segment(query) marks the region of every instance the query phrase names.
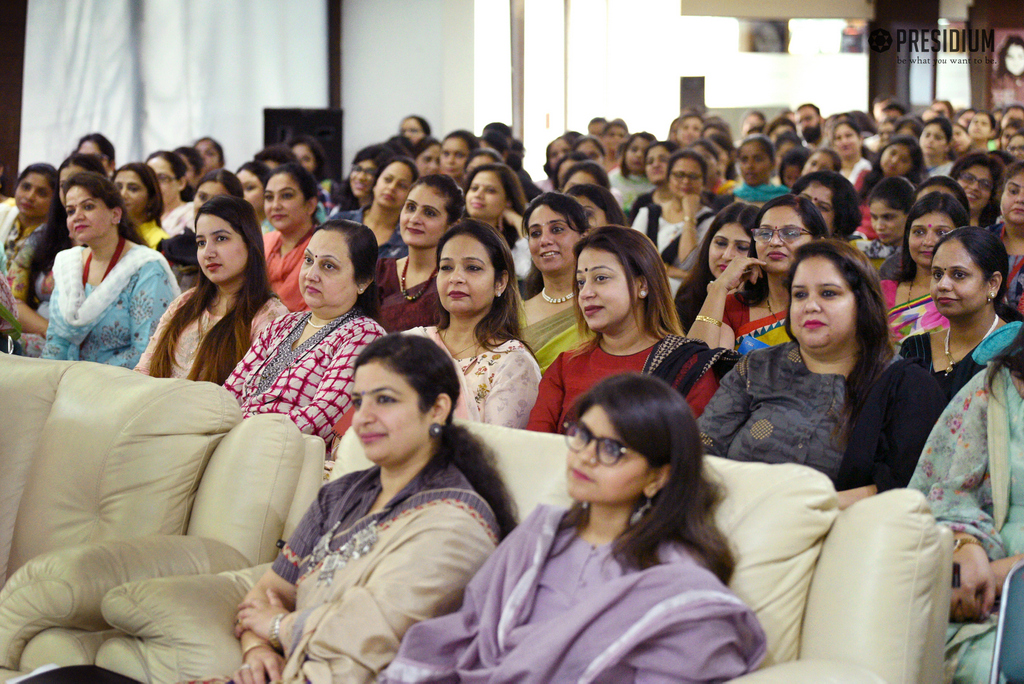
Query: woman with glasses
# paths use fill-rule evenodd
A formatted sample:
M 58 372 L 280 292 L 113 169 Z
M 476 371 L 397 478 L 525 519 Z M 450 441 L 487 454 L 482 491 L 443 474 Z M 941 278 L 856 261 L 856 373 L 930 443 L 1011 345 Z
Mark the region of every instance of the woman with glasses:
M 353 160 L 348 177 L 342 185 L 332 218 L 336 217 L 339 212 L 357 210 L 368 206 L 372 200 L 372 191 L 377 171 L 394 154 L 383 145 L 376 144 L 366 147 L 358 151 Z
M 972 153 L 959 158 L 953 166 L 950 176 L 959 183 L 967 195 L 970 208 L 970 225 L 982 227 L 990 226 L 996 223 L 999 217 L 999 195 L 1003 174 L 1003 166 L 1002 162 L 986 153 Z
M 560 353 L 544 374 L 527 429 L 553 433 L 563 431 L 577 398 L 602 379 L 611 375 L 632 372 L 654 375 L 666 381 L 685 397 L 695 414 L 699 415 L 718 386 L 718 379 L 733 366 L 737 357 L 731 350 L 710 348 L 702 342 L 684 338 L 670 292 L 664 265 L 652 243 L 636 230 L 614 226 L 604 226 L 590 231 L 573 246 L 576 263 L 574 294 L 577 326 L 583 342 L 577 348 Z
M 958 227 L 968 225 L 969 217 L 961 204 L 952 195 L 934 191 L 915 203 L 907 217 L 901 253 L 901 267 L 896 280 L 882 280 L 881 287 L 888 311 L 890 330 L 897 344 L 912 335 L 948 328 L 949 323 L 937 309 L 931 293 L 933 255 L 940 239 Z
M 576 407 L 577 420 L 567 427 L 568 494 L 575 501 L 569 510 L 541 505 L 511 533 L 468 584 L 460 611 L 413 625 L 403 639 L 397 657 L 379 681 L 387 683 L 485 681 L 495 684 L 527 681 L 714 682 L 730 680 L 755 669 L 766 651 L 765 637 L 754 614 L 726 588 L 735 564 L 727 539 L 714 524 L 714 512 L 723 493 L 705 472 L 698 432 L 686 403 L 671 387 L 653 378 L 630 374 L 606 379 L 582 396 Z M 666 611 L 658 608 L 695 592 L 702 598 Z
M 163 203 L 163 213 L 159 218 L 159 226 L 170 238 L 179 235 L 194 226 L 194 209 L 192 203 L 186 199 L 189 188 L 187 178 L 188 166 L 176 153 L 165 150 L 161 150 L 151 154 L 147 159 L 146 163 L 153 171 L 158 181 Z
M 1022 293 L 1024 293 L 1024 160 L 1011 164 L 1006 171 L 1006 179 L 1001 198 L 1001 222 L 987 229 L 1000 237 L 1009 256 L 1009 268 L 1006 301 L 1009 306 L 1021 310 Z
M 748 259 L 736 259 L 730 265 L 732 272 L 728 278 L 725 274 L 708 285 L 708 295 L 688 334 L 690 338 L 703 340 L 711 347 L 735 347 L 741 353 L 790 341 L 786 326 L 786 313 L 790 300 L 786 282 L 796 249 L 808 242 L 828 236 L 828 228 L 820 212 L 809 198 L 785 195 L 764 203 L 754 222 L 753 241 Z
M 798 249 L 788 275 L 790 297 L 785 326 L 794 341 L 749 353 L 727 375 L 699 421 L 703 442 L 711 454 L 742 461 L 797 462 L 828 475 L 837 489 L 841 509 L 878 492 L 907 486 L 930 431 L 947 402 L 932 376 L 916 362 L 895 358 L 895 351 L 887 333 L 885 307 L 876 271 L 858 248 L 837 240 L 812 241 Z

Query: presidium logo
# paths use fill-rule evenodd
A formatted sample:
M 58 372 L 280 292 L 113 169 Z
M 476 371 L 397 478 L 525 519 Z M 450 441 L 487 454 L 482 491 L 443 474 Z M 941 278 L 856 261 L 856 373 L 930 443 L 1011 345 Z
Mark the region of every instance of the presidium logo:
M 911 53 L 937 52 L 952 53 L 963 53 L 994 52 L 995 46 L 994 30 L 970 29 L 897 29 L 895 43 L 897 52 L 905 50 Z M 874 52 L 883 53 L 890 49 L 894 42 L 892 34 L 884 29 L 876 29 L 869 35 L 869 45 Z M 985 63 L 992 64 L 995 60 L 991 57 L 971 57 L 966 56 L 946 58 L 937 61 L 953 63 Z M 909 56 L 905 58 L 898 57 L 898 63 L 930 63 L 929 59 L 916 56 Z

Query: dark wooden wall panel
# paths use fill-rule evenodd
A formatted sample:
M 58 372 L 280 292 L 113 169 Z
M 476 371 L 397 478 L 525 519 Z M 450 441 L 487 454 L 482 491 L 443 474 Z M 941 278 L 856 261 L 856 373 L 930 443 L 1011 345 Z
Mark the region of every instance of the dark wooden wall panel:
M 13 194 L 13 184 L 20 167 L 19 152 L 26 22 L 28 0 L 3 0 L 3 10 L 0 14 L 0 65 L 4 65 L 0 71 L 0 160 L 4 165 L 4 194 Z

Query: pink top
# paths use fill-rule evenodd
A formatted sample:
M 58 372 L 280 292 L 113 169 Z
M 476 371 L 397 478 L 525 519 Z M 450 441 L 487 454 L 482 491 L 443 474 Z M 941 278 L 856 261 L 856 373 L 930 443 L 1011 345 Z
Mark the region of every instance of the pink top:
M 223 316 L 213 316 L 206 310 L 199 319 L 188 324 L 182 331 L 175 348 L 172 369 L 170 377 L 186 379 L 189 375 L 195 354 L 202 340 L 201 331 L 209 331 Z M 147 347 L 134 370 L 149 376 L 152 357 L 159 339 L 170 322 L 177 310 L 187 302 L 195 292 L 195 288 L 188 290 L 172 301 L 165 313 L 161 317 Z M 254 340 L 263 329 L 272 321 L 288 313 L 287 307 L 276 297 L 272 297 L 255 315 L 251 324 L 250 340 Z
M 899 283 L 891 280 L 881 280 L 881 288 L 888 311 L 888 322 L 894 341 L 898 344 L 909 336 L 949 328 L 948 320 L 938 311 L 930 294 L 899 305 L 895 303 Z
M 319 436 L 331 443 L 333 426 L 349 407 L 354 362 L 363 347 L 386 333 L 376 321 L 354 310 L 293 349 L 292 344 L 297 340 L 310 316 L 309 312 L 290 313 L 270 323 L 254 341 L 251 348 L 225 382 L 225 387 L 236 396 L 245 418 L 262 413 L 282 413 L 288 415 L 303 433 Z

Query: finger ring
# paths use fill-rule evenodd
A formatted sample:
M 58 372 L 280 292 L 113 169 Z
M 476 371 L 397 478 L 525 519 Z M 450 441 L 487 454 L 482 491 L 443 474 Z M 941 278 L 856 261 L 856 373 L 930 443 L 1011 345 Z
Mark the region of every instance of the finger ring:
M 245 663 L 241 665 L 240 669 L 251 669 L 252 667 L 250 664 L 246 663 Z

